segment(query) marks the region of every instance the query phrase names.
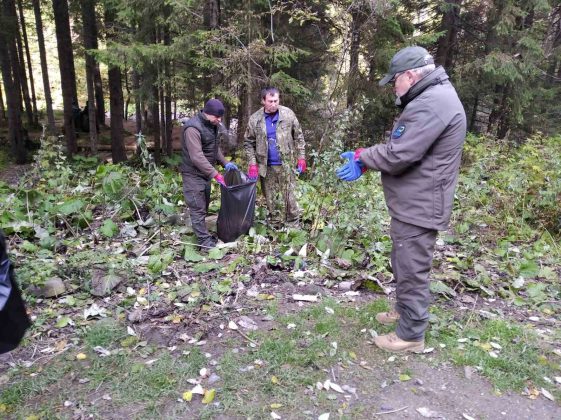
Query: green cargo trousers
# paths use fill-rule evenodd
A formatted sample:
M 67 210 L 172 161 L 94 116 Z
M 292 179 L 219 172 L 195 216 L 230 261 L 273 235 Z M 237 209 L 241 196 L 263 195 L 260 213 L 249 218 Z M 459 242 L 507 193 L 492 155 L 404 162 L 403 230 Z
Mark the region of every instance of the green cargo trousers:
M 287 168 L 283 165 L 273 165 L 267 167 L 267 177 L 261 177 L 261 186 L 265 196 L 268 213 L 268 219 L 273 224 L 283 225 L 285 223 L 294 223 L 299 221 L 300 212 L 295 195 L 296 182 L 294 174 Z
M 205 219 L 207 214 L 210 201 L 210 195 L 211 189 L 210 182 L 203 177 L 195 175 L 182 173 L 183 185 L 183 192 L 186 204 L 188 205 L 192 227 L 197 239 L 199 245 L 208 246 L 212 247 L 214 240 L 208 231 Z
M 437 235 L 437 231 L 405 223 L 395 219 L 391 219 L 390 234 L 392 241 L 391 259 L 393 274 L 397 284 L 396 291 L 396 311 L 401 315 L 396 331 L 398 337 L 407 341 L 420 341 L 424 339 L 424 333 L 428 326 L 429 315 L 428 310 L 431 299 L 429 287 L 429 277 Z

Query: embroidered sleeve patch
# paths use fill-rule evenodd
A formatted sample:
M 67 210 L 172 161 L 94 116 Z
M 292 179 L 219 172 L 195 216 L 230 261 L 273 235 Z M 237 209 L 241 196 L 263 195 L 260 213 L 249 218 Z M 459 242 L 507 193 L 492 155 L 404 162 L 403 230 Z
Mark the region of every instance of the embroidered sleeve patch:
M 405 131 L 406 128 L 405 125 L 400 125 L 393 131 L 392 136 L 392 138 L 396 139 L 401 137 Z

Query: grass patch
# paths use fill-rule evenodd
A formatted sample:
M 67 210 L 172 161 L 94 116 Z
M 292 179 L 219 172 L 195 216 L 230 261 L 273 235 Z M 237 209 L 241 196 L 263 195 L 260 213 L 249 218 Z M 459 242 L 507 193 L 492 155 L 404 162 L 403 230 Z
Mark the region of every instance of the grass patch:
M 105 318 L 92 325 L 83 335 L 85 348 L 71 350 L 42 366 L 38 365 L 28 369 L 20 368 L 13 369 L 8 373 L 10 380 L 0 395 L 0 413 L 4 411 L 14 418 L 23 418 L 29 415 L 36 415 L 42 418 L 57 418 L 70 416 L 70 409 L 64 407 L 64 401 L 72 401 L 74 406 L 87 407 L 85 411 L 108 410 L 107 405 L 114 407 L 133 407 L 129 410 L 137 414 L 144 410 L 154 413 L 160 412 L 165 401 L 174 400 L 192 386 L 186 381 L 190 378 L 196 378 L 200 369 L 209 362 L 199 348 L 194 348 L 181 353 L 174 354 L 163 350 L 156 354 L 156 349 L 150 346 L 134 348 L 121 347 L 120 342 L 128 337 L 123 325 L 116 321 Z M 97 345 L 112 351 L 111 355 L 102 357 L 93 350 Z M 84 352 L 87 356 L 85 360 L 77 361 L 75 357 L 78 352 Z M 101 397 L 106 394 L 111 397 L 110 403 L 106 403 Z
M 439 320 L 438 325 L 429 330 L 428 345 L 439 348 L 441 343 L 446 346 L 440 350 L 441 359 L 453 361 L 457 365 L 474 367 L 484 376 L 490 379 L 494 386 L 501 391 L 507 390 L 522 391 L 526 388 L 543 387 L 560 399 L 561 393 L 553 384 L 547 382 L 543 377 L 552 378 L 559 375 L 561 371 L 561 358 L 553 353 L 543 342 L 534 331 L 524 326 L 518 325 L 506 320 L 477 318 L 472 316 L 458 319 L 457 315 L 441 311 L 436 315 Z
M 11 381 L 0 395 L 0 409 L 3 405 L 12 418 L 22 418 L 31 414 L 52 418 L 70 416 L 71 411 L 62 405 L 68 400 L 101 418 L 113 414 L 130 418 L 213 418 L 217 416 L 235 417 L 268 418 L 275 409 L 285 418 L 312 417 L 324 412 L 334 413 L 341 409 L 341 396 L 326 391 L 316 392 L 315 384 L 330 378 L 332 368 L 337 367 L 357 381 L 375 386 L 382 378 L 395 377 L 398 372 L 414 376 L 405 359 L 397 365 L 383 363 L 388 354 L 371 350 L 366 344 L 371 328 L 382 334 L 393 329 L 376 324 L 375 313 L 388 310 L 388 301 L 381 299 L 359 305 L 342 305 L 330 298 L 292 315 L 278 316 L 276 330 L 249 332 L 250 338 L 260 344 L 254 348 L 235 334 L 227 337 L 220 347 L 229 349 L 218 361 L 217 367 L 209 366 L 209 360 L 198 347 L 185 347 L 183 352 L 138 345 L 123 347 L 119 345 L 127 335 L 123 325 L 116 321 L 102 320 L 92 325 L 83 335 L 85 360 L 75 360 L 76 349 L 54 359 L 42 367 L 18 368 L 9 373 Z M 543 377 L 554 378 L 561 370 L 559 357 L 540 345 L 540 339 L 532 330 L 506 321 L 462 317 L 437 307 L 433 307 L 434 318 L 427 339 L 428 346 L 437 347 L 435 362 L 452 361 L 459 366 L 473 366 L 492 381 L 496 389 L 521 391 L 526 387 L 545 388 L 559 398 L 559 393 Z M 189 404 L 176 402 L 183 392 L 194 387 L 186 380 L 197 377 L 201 367 L 208 367 L 222 379 L 215 385 L 217 392 L 214 404 L 201 405 L 198 399 Z M 102 358 L 93 349 L 97 345 L 113 351 L 111 355 Z M 364 371 L 355 365 L 364 358 L 375 371 Z M 348 409 L 360 411 L 367 408 L 361 404 Z M 102 399 L 106 394 L 112 398 L 109 402 Z M 495 351 L 498 357 L 492 357 L 489 351 Z
M 127 334 L 124 326 L 115 320 L 110 318 L 106 318 L 98 321 L 89 328 L 85 333 L 83 338 L 85 343 L 89 348 L 90 350 L 97 346 L 106 347 L 116 343 L 125 338 Z
M 49 398 L 43 398 L 44 394 L 52 392 L 56 397 L 59 384 L 63 383 L 73 370 L 72 365 L 63 361 L 63 359 L 58 359 L 44 366 L 34 366 L 30 368 L 16 368 L 11 370 L 8 374 L 10 379 L 21 378 L 20 380 L 8 382 L 0 394 L 0 407 L 8 413 L 14 413 L 16 418 L 22 417 L 21 414 L 30 412 L 30 410 L 35 413 L 43 413 L 41 418 L 53 418 L 51 417 L 44 417 L 45 413 L 50 412 L 56 399 L 51 394 Z M 38 404 L 36 401 L 42 401 Z
M 338 363 L 348 364 L 356 356 L 352 350 L 364 340 L 365 334 L 360 330 L 369 329 L 375 326 L 374 317 L 377 312 L 388 309 L 386 299 L 377 300 L 367 305 L 356 307 L 344 306 L 329 298 L 319 304 L 303 310 L 298 313 L 277 318 L 278 329 L 268 332 L 253 333 L 250 337 L 261 344 L 257 348 L 246 350 L 239 349 L 226 353 L 220 361 L 218 373 L 223 378 L 223 386 L 220 393 L 221 407 L 206 407 L 202 414 L 203 418 L 213 416 L 218 410 L 230 416 L 259 417 L 269 417 L 272 404 L 281 404 L 280 412 L 301 413 L 303 407 L 311 408 L 310 399 L 325 412 L 337 410 L 339 402 L 327 398 L 327 393 L 314 394 L 315 383 L 325 381 L 329 376 L 329 369 Z

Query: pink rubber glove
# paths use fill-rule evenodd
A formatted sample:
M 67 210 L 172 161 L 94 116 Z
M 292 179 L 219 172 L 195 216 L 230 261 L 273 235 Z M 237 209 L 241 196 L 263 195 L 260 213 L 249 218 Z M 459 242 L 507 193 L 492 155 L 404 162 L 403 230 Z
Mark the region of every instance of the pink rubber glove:
M 301 174 L 305 172 L 307 168 L 306 162 L 305 159 L 299 159 L 297 163 L 297 168 L 299 173 Z
M 223 176 L 219 173 L 218 174 L 214 176 L 214 180 L 218 182 L 220 184 L 224 186 L 226 186 L 226 184 Z
M 255 165 L 249 165 L 248 171 L 248 175 L 249 179 L 254 180 L 256 180 L 257 179 L 259 174 L 258 169 L 258 165 L 254 164 Z
M 360 160 L 360 154 L 366 149 L 362 148 L 360 148 L 355 150 L 354 159 L 356 160 Z M 363 163 L 362 169 L 362 173 L 365 173 L 367 170 L 366 165 L 365 167 Z

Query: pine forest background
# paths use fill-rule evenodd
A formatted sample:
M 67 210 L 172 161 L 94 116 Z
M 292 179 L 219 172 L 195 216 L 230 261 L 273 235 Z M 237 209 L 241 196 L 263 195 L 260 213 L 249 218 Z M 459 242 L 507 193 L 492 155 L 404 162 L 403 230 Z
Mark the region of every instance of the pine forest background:
M 226 124 L 237 138 L 228 145 L 228 154 L 238 151 L 248 116 L 260 106 L 259 89 L 268 84 L 279 86 L 284 104 L 294 109 L 305 127 L 309 150 L 321 150 L 330 144 L 321 144 L 336 115 L 358 103 L 365 106 L 362 119 L 354 124 L 344 143 L 350 148 L 381 142 L 395 115 L 391 90 L 377 87 L 395 50 L 411 44 L 424 45 L 449 72 L 465 107 L 471 133 L 486 133 L 494 138 L 517 142 L 538 131 L 548 135 L 557 133 L 560 107 L 556 101 L 561 73 L 559 45 L 561 41 L 561 7 L 558 1 L 477 1 L 465 0 L 443 1 L 288 1 L 90 0 L 80 1 L 2 0 L 1 42 L 6 46 L 1 53 L 3 82 L 0 123 L 8 129 L 2 140 L 17 164 L 26 162 L 37 136 L 29 135 L 43 123 L 55 134 L 65 134 L 66 154 L 97 152 L 100 144 L 109 143 L 114 163 L 127 160 L 123 119 L 135 120 L 132 131 L 147 134 L 156 162 L 173 153 L 172 128 L 179 118 L 191 115 L 209 98 L 218 97 L 227 105 Z M 82 109 L 88 102 L 90 135 L 82 135 L 83 145 L 76 139 L 72 117 L 77 105 Z

